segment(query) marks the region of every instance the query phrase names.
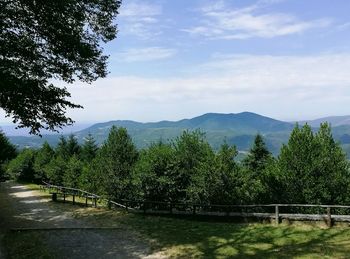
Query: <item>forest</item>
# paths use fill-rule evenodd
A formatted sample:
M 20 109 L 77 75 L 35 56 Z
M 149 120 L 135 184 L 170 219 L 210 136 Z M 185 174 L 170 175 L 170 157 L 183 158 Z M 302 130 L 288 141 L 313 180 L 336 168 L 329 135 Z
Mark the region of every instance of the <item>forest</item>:
M 0 133 L 0 178 L 10 178 L 15 180 L 39 183 L 46 181 L 53 184 L 82 189 L 116 201 L 120 200 L 177 202 L 203 204 L 259 204 L 282 203 L 319 204 L 349 204 L 350 177 L 349 162 L 339 143 L 334 140 L 329 123 L 323 123 L 315 133 L 309 125 L 302 126 L 296 125 L 291 134 L 288 143 L 283 145 L 278 156 L 273 156 L 266 146 L 262 135 L 257 134 L 249 153 L 241 162 L 235 159 L 238 153 L 237 148 L 224 142 L 218 150 L 214 150 L 206 141 L 205 134 L 199 130 L 183 132 L 179 137 L 167 142 L 156 142 L 141 150 L 137 149 L 125 128 L 113 126 L 110 130 L 108 137 L 101 146 L 97 145 L 91 134 L 86 137 L 83 144 L 79 145 L 73 134 L 67 137 L 61 136 L 58 146 L 53 147 L 46 143 L 39 149 L 24 149 L 18 152 L 4 134 Z

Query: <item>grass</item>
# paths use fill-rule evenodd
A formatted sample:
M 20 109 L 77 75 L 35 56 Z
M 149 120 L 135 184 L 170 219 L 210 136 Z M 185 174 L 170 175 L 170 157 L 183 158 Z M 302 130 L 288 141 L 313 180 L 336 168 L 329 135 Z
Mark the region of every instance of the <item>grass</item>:
M 74 206 L 67 202 L 61 209 L 74 211 L 75 217 L 85 220 L 90 225 L 126 228 L 142 238 L 148 240 L 153 251 L 172 258 L 348 258 L 350 253 L 350 228 L 346 226 L 337 226 L 329 229 L 324 226 L 304 224 L 296 224 L 290 225 L 282 224 L 278 226 L 270 224 L 241 224 L 229 222 L 217 222 L 186 218 L 174 218 L 162 216 L 147 216 L 119 211 L 112 211 L 105 209 L 85 208 L 81 206 Z M 10 241 L 19 243 L 23 237 L 10 232 Z M 46 248 L 38 246 L 44 256 Z M 30 187 L 35 190 L 35 185 Z M 24 233 L 29 235 L 32 233 Z
M 304 224 L 275 226 L 270 224 L 242 224 L 226 222 L 213 222 L 155 216 L 146 216 L 126 213 L 119 211 L 110 211 L 91 209 L 87 211 L 77 211 L 76 216 L 85 218 L 97 224 L 103 222 L 107 225 L 126 227 L 138 232 L 149 241 L 154 251 L 160 251 L 167 256 L 177 258 L 295 258 L 348 258 L 350 251 L 350 227 L 334 227 L 330 229 L 323 227 Z
M 7 232 L 3 238 L 3 246 L 6 247 L 6 252 L 7 258 L 26 259 L 26 258 L 47 259 L 52 259 L 56 258 L 54 254 L 45 246 L 40 233 L 32 231 L 24 232 L 16 231 L 10 231 L 12 232 Z

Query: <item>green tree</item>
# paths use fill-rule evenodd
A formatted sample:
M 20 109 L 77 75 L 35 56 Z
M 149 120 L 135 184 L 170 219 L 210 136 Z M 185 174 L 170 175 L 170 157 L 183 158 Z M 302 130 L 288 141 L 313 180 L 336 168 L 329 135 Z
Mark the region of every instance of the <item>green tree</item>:
M 74 122 L 65 115 L 66 108 L 76 108 L 81 106 L 72 103 L 67 99 L 70 95 L 66 88 L 58 87 L 53 84 L 54 80 L 61 80 L 67 83 L 72 83 L 76 80 L 90 83 L 100 77 L 105 77 L 107 73 L 107 56 L 103 54 L 102 44 L 112 40 L 116 37 L 117 29 L 115 22 L 121 0 L 77 0 L 43 1 L 3 0 L 0 5 L 0 107 L 21 127 L 30 127 L 30 133 L 37 133 L 43 128 L 51 130 Z
M 67 141 L 65 137 L 61 135 L 59 139 L 59 141 L 56 147 L 55 151 L 55 155 L 57 156 L 66 157 L 64 158 L 68 157 L 68 152 Z
M 213 172 L 215 171 L 213 162 L 215 158 L 215 155 L 211 147 L 205 139 L 205 134 L 197 130 L 192 132 L 185 131 L 175 140 L 173 144 L 175 152 L 174 163 L 175 161 L 174 172 L 174 181 L 177 188 L 174 194 L 174 199 L 181 201 L 197 202 L 208 203 L 210 194 L 208 185 L 211 184 L 210 178 Z
M 45 167 L 46 174 L 48 179 L 51 184 L 60 185 L 64 184 L 63 183 L 63 179 L 67 166 L 67 160 L 61 156 L 57 156 L 52 159 L 51 160 L 49 164 Z
M 83 164 L 74 154 L 70 159 L 67 165 L 66 170 L 63 177 L 63 184 L 65 187 L 78 188 L 80 185 L 81 176 L 83 169 Z
M 241 198 L 241 202 L 246 203 L 270 203 L 273 196 L 270 189 L 272 181 L 274 183 L 272 176 L 270 171 L 272 167 L 268 166 L 272 163 L 274 163 L 274 159 L 272 155 L 267 148 L 264 141 L 262 136 L 258 133 L 255 138 L 254 143 L 249 152 L 247 156 L 242 162 L 243 166 L 243 170 L 241 172 L 241 180 L 242 184 L 240 192 L 241 194 L 245 194 Z
M 138 153 L 135 146 L 132 141 L 125 128 L 118 128 L 113 126 L 110 131 L 106 141 L 102 146 L 97 157 L 98 168 L 97 169 L 99 174 L 102 175 L 105 194 L 112 199 L 118 200 L 130 197 L 133 190 L 131 189 L 132 175 L 133 169 L 138 157 Z
M 79 181 L 79 188 L 88 191 L 92 193 L 101 194 L 106 194 L 104 183 L 105 179 L 105 175 L 102 172 L 100 168 L 100 161 L 97 156 L 96 158 L 91 161 L 91 163 L 86 164 L 83 166 Z
M 350 188 L 350 178 L 349 163 L 344 152 L 339 143 L 335 141 L 332 135 L 330 125 L 326 123 L 322 123 L 318 131 L 315 135 L 315 141 L 318 148 L 318 159 L 315 161 L 313 173 L 310 177 L 311 177 L 309 189 L 313 190 L 307 194 L 308 202 L 328 204 L 347 204 L 350 200 L 348 196 Z
M 87 162 L 91 162 L 96 156 L 98 149 L 98 147 L 95 140 L 91 134 L 89 133 L 87 137 L 84 139 L 84 143 L 81 149 L 81 157 L 83 161 Z
M 37 152 L 35 156 L 34 162 L 34 166 L 33 166 L 35 173 L 34 177 L 37 182 L 40 182 L 44 180 L 47 180 L 46 172 L 46 168 L 49 163 L 54 156 L 54 151 L 50 145 L 45 141 L 43 145 Z
M 76 138 L 73 134 L 71 134 L 68 136 L 67 145 L 67 154 L 69 158 L 75 155 L 78 156 L 79 156 L 80 152 L 81 152 L 81 148 Z
M 220 149 L 216 155 L 215 164 L 215 174 L 212 175 L 211 184 L 212 182 L 210 202 L 213 204 L 234 204 L 239 202 L 239 197 L 238 188 L 240 185 L 239 176 L 239 172 L 240 168 L 235 161 L 235 157 L 237 156 L 238 152 L 235 146 L 230 146 L 225 142 L 220 148 Z
M 16 157 L 17 153 L 17 151 L 14 145 L 11 144 L 9 140 L 1 130 L 0 131 L 0 179 L 3 177 L 5 177 L 5 172 L 6 172 L 5 168 L 8 162 L 12 159 Z
M 28 181 L 32 182 L 34 179 L 34 171 L 33 167 L 34 159 L 34 151 L 30 149 L 25 149 L 15 158 L 8 163 L 7 171 L 8 173 L 13 179 L 23 181 Z
M 310 126 L 306 125 L 300 128 L 297 124 L 289 138 L 288 144 L 282 146 L 280 154 L 278 158 L 279 172 L 281 173 L 280 178 L 280 183 L 285 191 L 284 196 L 284 202 L 291 203 L 306 203 L 304 192 L 307 191 L 308 181 L 308 177 L 312 175 L 313 165 L 317 158 L 317 146 L 314 140 L 314 135 Z
M 69 159 L 74 155 L 79 155 L 81 148 L 76 139 L 74 135 L 70 134 L 67 140 L 64 136 L 62 136 L 60 137 L 59 142 L 57 145 L 56 150 L 55 149 L 56 156 L 60 156 L 68 160 Z
M 288 144 L 283 146 L 278 160 L 278 164 L 280 173 L 280 184 L 282 184 L 285 191 L 284 197 L 288 198 L 287 202 L 325 204 L 344 203 L 349 200 L 348 196 L 349 184 L 349 165 L 345 155 L 339 144 L 335 142 L 332 136 L 329 124 L 321 124 L 319 131 L 315 135 L 312 131 L 310 126 L 306 125 L 301 128 L 296 126 L 291 135 Z
M 174 184 L 174 160 L 173 162 L 174 154 L 174 150 L 171 145 L 161 142 L 154 143 L 148 148 L 144 150 L 140 153 L 140 157 L 135 167 L 135 185 L 141 190 L 137 197 L 147 200 L 156 201 L 172 201 L 172 194 L 177 187 Z
M 245 167 L 252 173 L 256 176 L 258 176 L 266 167 L 272 158 L 272 155 L 267 148 L 264 141 L 262 136 L 258 133 L 255 138 L 254 143 L 247 156 L 242 162 Z

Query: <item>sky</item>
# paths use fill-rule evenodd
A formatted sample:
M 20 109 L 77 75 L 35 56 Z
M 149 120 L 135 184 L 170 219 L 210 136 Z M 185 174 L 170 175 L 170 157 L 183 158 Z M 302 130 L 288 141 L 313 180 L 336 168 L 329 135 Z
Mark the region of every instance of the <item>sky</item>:
M 175 120 L 189 118 L 209 112 L 234 113 L 248 111 L 287 121 L 317 118 L 334 115 L 350 115 L 350 0 L 217 0 L 123 0 L 117 20 L 119 32 L 116 39 L 104 46 L 105 53 L 110 55 L 107 78 L 99 79 L 91 85 L 78 83 L 68 86 L 73 101 L 83 105 L 84 109 L 69 110 L 67 114 L 73 118 L 77 123 L 100 122 L 123 119 L 141 121 Z M 0 122 L 7 121 L 1 116 Z

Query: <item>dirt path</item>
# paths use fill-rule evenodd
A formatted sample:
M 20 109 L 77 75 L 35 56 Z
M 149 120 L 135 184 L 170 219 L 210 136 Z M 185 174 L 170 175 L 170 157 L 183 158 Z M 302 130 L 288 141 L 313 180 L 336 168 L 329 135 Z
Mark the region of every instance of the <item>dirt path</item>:
M 25 228 L 31 229 L 20 232 L 25 236 L 25 232 L 32 231 L 36 234 L 54 256 L 58 258 L 145 258 L 143 257 L 151 258 L 148 244 L 138 238 L 129 230 L 121 228 L 100 228 L 95 224 L 93 225 L 81 219 L 77 219 L 73 217 L 75 207 L 70 205 L 50 202 L 50 197 L 42 195 L 39 191 L 30 190 L 25 186 L 15 183 L 0 183 L 0 239 L 7 233 L 14 230 L 12 229 Z M 0 259 L 4 254 L 4 249 L 0 249 Z

